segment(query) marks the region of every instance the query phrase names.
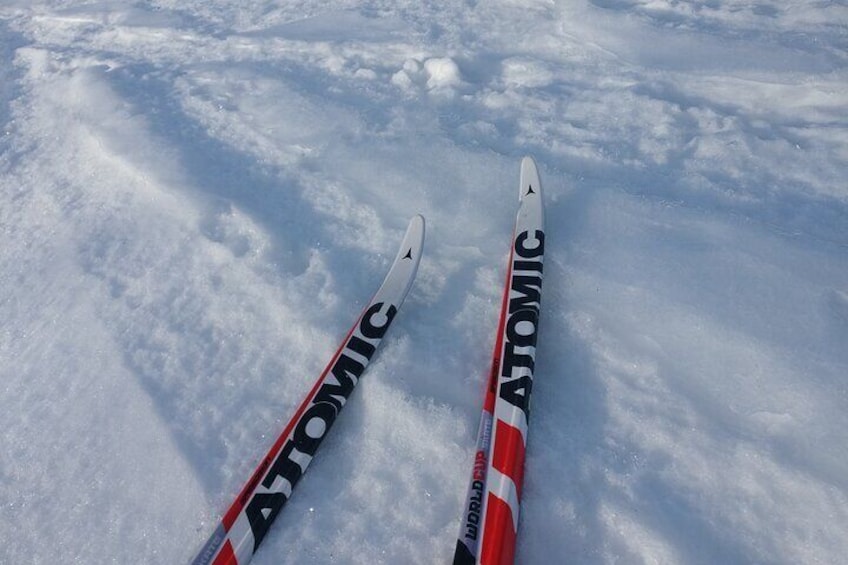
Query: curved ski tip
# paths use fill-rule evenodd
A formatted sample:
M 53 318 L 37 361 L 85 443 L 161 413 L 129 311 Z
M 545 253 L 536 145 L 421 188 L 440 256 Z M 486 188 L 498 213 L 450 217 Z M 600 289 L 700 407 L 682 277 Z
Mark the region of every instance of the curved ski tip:
M 532 169 L 536 169 L 536 165 L 535 161 L 531 155 L 527 155 L 522 158 L 521 165 L 522 170 L 532 167 Z
M 412 259 L 416 261 L 419 259 L 423 246 L 423 242 L 425 234 L 425 221 L 423 215 L 417 214 L 410 219 L 402 245 L 406 250 L 402 249 L 403 258 Z
M 521 160 L 519 198 L 520 200 L 531 194 L 541 194 L 541 182 L 539 178 L 538 171 L 535 161 L 531 156 L 527 155 Z
M 420 237 L 423 241 L 425 230 L 425 220 L 423 216 L 419 214 L 417 214 L 411 218 L 407 229 L 407 233 L 410 234 L 414 232 L 420 232 Z

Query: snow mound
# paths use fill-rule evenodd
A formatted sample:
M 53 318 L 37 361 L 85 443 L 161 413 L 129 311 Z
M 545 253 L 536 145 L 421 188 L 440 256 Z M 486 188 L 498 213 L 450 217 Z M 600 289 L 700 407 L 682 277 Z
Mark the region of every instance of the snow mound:
M 444 90 L 454 88 L 461 84 L 461 76 L 459 68 L 455 61 L 450 58 L 432 58 L 426 60 L 423 65 L 427 76 L 427 88 L 431 90 Z

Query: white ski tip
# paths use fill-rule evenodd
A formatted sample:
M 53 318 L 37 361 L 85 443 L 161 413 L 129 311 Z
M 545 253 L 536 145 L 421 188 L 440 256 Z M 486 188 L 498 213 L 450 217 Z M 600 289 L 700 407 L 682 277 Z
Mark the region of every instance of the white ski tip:
M 422 231 L 422 240 L 423 238 L 423 233 L 425 229 L 425 218 L 421 214 L 417 214 L 411 218 L 409 224 L 408 231 L 413 229 Z
M 420 214 L 411 218 L 399 249 L 386 277 L 374 298 L 372 302 L 385 300 L 399 307 L 407 294 L 415 277 L 422 254 L 425 231 L 425 224 L 424 219 Z
M 409 259 L 416 262 L 420 259 L 425 233 L 425 221 L 423 215 L 417 214 L 411 218 L 406 231 L 400 252 L 403 259 Z
M 519 200 L 523 200 L 527 196 L 534 194 L 541 196 L 541 184 L 536 164 L 533 158 L 529 156 L 525 156 L 521 161 L 520 178 L 520 185 Z

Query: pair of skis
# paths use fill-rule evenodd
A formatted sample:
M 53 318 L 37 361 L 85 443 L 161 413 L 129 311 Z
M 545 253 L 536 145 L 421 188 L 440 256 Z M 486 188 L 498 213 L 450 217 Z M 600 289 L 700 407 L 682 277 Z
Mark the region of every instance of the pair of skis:
M 493 360 L 478 434 L 476 456 L 454 563 L 512 563 L 514 557 L 538 322 L 544 247 L 544 224 L 541 189 L 535 164 L 529 156 L 522 160 L 519 199 L 520 204 L 514 233 Z M 416 215 L 410 222 L 397 255 L 384 280 L 313 387 L 193 561 L 191 565 L 247 565 L 292 492 L 380 344 L 415 279 L 423 247 L 424 219 Z

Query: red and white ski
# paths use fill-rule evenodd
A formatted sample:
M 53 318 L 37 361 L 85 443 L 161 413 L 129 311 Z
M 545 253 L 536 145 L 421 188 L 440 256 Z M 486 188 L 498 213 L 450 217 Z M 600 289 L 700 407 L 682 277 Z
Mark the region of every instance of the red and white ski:
M 514 560 L 524 466 L 531 392 L 533 379 L 543 271 L 544 242 L 544 215 L 541 186 L 536 166 L 532 158 L 526 156 L 521 163 L 518 213 L 515 225 L 492 363 L 478 433 L 474 464 L 454 559 L 454 565 L 479 564 L 512 564 Z
M 264 538 L 271 524 L 291 495 L 293 489 L 309 465 L 318 447 L 335 420 L 381 342 L 384 335 L 409 291 L 417 271 L 423 247 L 424 219 L 416 215 L 410 222 L 397 255 L 385 279 L 287 425 L 224 516 L 216 529 L 193 561 L 192 565 L 244 565 L 248 563 Z

